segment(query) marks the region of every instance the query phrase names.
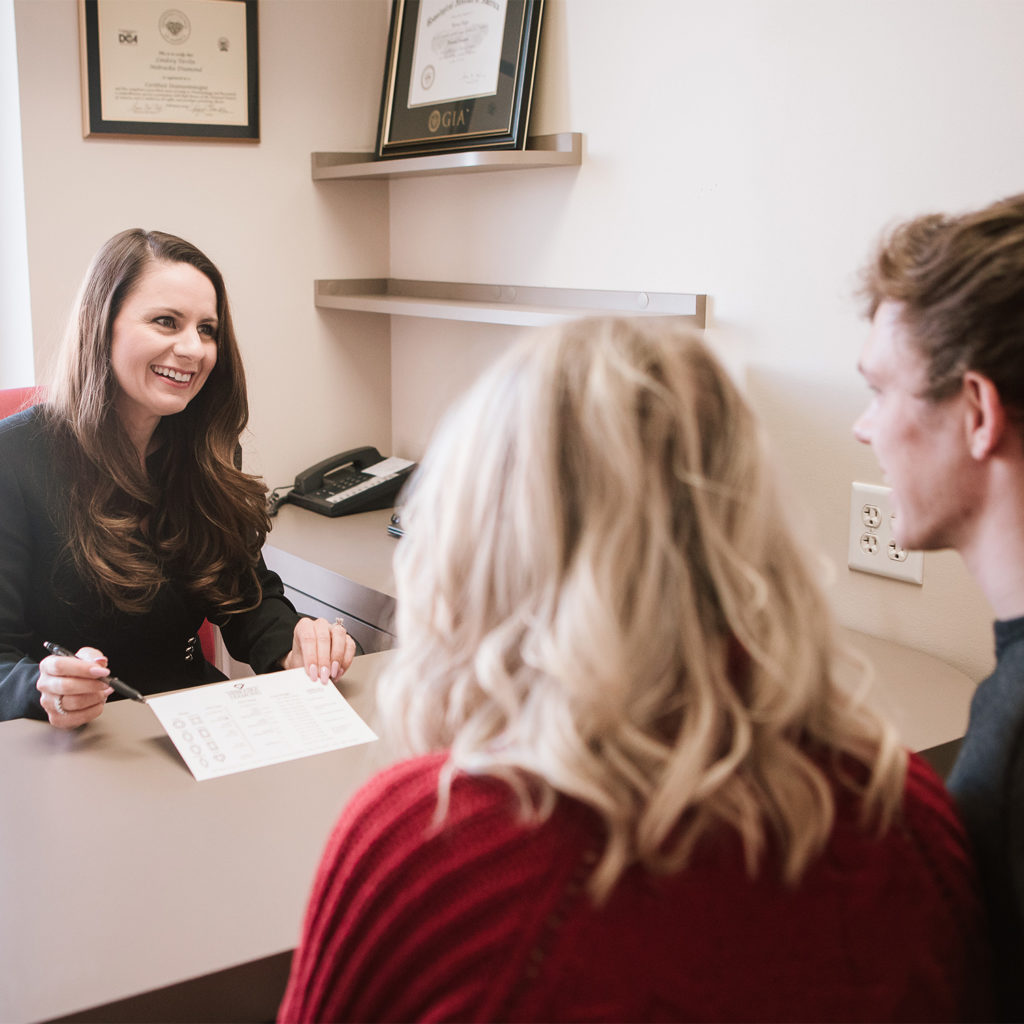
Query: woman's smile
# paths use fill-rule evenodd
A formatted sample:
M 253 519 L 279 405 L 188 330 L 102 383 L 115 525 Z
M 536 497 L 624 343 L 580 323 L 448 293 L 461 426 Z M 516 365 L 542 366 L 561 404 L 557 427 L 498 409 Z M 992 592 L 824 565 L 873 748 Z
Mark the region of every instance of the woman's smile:
M 169 381 L 172 384 L 183 386 L 188 386 L 195 375 L 195 371 L 184 371 L 165 366 L 154 366 L 151 367 L 153 372 Z

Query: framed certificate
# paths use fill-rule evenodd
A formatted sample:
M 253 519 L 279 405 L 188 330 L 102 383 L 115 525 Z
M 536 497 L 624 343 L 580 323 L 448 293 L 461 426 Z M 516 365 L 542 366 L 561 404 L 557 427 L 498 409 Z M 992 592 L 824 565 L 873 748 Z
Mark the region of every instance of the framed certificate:
M 379 158 L 492 148 L 523 149 L 525 145 L 542 12 L 543 0 L 393 0 L 377 150 Z
M 83 119 L 84 136 L 118 135 L 259 141 L 258 43 L 257 0 L 79 0 Z

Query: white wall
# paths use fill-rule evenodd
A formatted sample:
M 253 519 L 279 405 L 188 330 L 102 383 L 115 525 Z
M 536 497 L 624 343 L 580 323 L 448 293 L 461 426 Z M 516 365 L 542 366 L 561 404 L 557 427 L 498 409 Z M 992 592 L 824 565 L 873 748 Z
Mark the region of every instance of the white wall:
M 297 469 L 334 450 L 362 443 L 390 446 L 389 355 L 387 323 L 370 317 L 344 320 L 319 313 L 312 304 L 315 277 L 382 276 L 388 267 L 387 194 L 375 185 L 351 185 L 344 191 L 310 180 L 311 151 L 372 148 L 375 139 L 388 11 L 386 0 L 259 0 L 261 140 L 258 144 L 82 137 L 76 0 L 15 0 L 23 131 L 29 253 L 37 368 L 44 372 L 87 262 L 104 240 L 125 227 L 157 228 L 180 235 L 202 247 L 224 272 L 248 375 L 252 434 L 245 446 L 247 468 L 264 472 L 271 486 L 290 483 Z
M 21 131 L 13 0 L 0 0 L 0 388 L 19 387 L 34 384 L 34 377 L 24 201 L 24 187 L 21 156 Z
M 317 313 L 311 303 L 312 278 L 379 275 L 478 282 L 708 293 L 712 298 L 710 341 L 742 377 L 775 443 L 793 495 L 793 519 L 835 564 L 831 593 L 842 622 L 926 650 L 980 678 L 991 664 L 990 611 L 954 555 L 928 554 L 923 588 L 848 572 L 845 563 L 849 483 L 880 480 L 871 453 L 854 444 L 848 428 L 866 396 L 854 370 L 864 329 L 852 296 L 856 272 L 883 224 L 927 209 L 964 209 L 1024 188 L 1024 68 L 1017 51 L 1024 32 L 1024 3 L 991 0 L 547 0 L 532 131 L 585 133 L 583 167 L 368 183 L 310 183 L 309 151 L 373 147 L 388 17 L 385 0 L 260 0 L 263 140 L 258 146 L 81 140 L 75 0 L 16 0 L 34 322 L 38 350 L 47 351 L 89 255 L 112 232 L 132 222 L 172 229 L 202 244 L 225 270 L 249 360 L 255 448 L 273 486 L 329 447 L 324 438 L 375 443 L 416 457 L 442 408 L 516 332 L 506 329 L 401 319 L 388 323 L 368 315 Z
M 849 427 L 867 395 L 854 370 L 865 328 L 852 295 L 856 273 L 883 224 L 933 208 L 960 210 L 1024 189 L 1024 66 L 1018 48 L 1024 33 L 1024 3 L 989 0 L 547 0 L 532 131 L 585 133 L 584 165 L 577 171 L 559 169 L 394 182 L 390 192 L 391 266 L 393 275 L 513 284 L 708 292 L 714 305 L 710 342 L 741 372 L 774 440 L 792 491 L 794 519 L 836 567 L 830 591 L 842 622 L 928 651 L 980 678 L 991 664 L 990 611 L 954 554 L 928 554 L 923 588 L 847 571 L 846 552 L 850 481 L 882 482 L 870 452 L 853 443 Z M 393 343 L 395 388 L 411 360 L 425 360 L 405 325 Z M 422 437 L 425 424 L 408 422 L 395 403 L 396 436 Z M 457 367 L 457 352 L 449 345 L 443 358 Z

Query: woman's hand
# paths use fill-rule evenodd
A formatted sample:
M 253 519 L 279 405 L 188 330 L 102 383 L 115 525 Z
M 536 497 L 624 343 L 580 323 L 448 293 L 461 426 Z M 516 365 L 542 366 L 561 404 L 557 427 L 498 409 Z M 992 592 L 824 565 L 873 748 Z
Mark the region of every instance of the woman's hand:
M 40 702 L 52 726 L 61 729 L 76 728 L 96 718 L 102 713 L 107 697 L 114 691 L 103 680 L 109 673 L 106 656 L 96 648 L 84 647 L 77 652 L 77 657 L 49 655 L 40 662 L 40 675 L 36 685 L 41 694 Z
M 296 624 L 293 635 L 293 648 L 282 662 L 284 669 L 304 668 L 312 680 L 326 683 L 337 680 L 349 667 L 355 654 L 355 642 L 347 633 L 340 619 L 331 624 L 324 619 L 303 618 Z

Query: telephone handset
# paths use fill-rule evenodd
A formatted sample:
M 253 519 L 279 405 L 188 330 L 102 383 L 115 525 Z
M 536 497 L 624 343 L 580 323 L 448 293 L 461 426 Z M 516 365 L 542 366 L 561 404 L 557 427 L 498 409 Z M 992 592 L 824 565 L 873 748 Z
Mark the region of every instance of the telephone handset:
M 347 450 L 313 465 L 296 476 L 294 487 L 284 500 L 330 517 L 391 507 L 400 489 L 417 464 L 400 458 L 384 458 L 375 447 L 364 446 Z

